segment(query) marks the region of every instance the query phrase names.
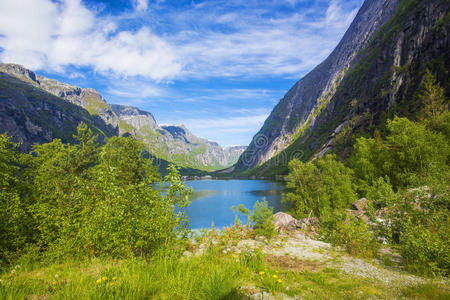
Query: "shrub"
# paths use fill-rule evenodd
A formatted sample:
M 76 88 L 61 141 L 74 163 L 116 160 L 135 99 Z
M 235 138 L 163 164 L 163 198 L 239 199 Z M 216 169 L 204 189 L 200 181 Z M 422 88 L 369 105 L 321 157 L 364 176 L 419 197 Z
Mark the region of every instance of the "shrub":
M 380 177 L 389 178 L 390 183 L 397 188 L 421 185 L 428 181 L 440 176 L 441 172 L 448 172 L 448 167 L 447 162 L 449 157 L 450 149 L 449 141 L 442 133 L 433 131 L 427 128 L 426 125 L 412 122 L 405 118 L 401 118 L 395 117 L 394 120 L 388 122 L 387 126 L 389 133 L 385 139 L 359 138 L 355 143 L 353 156 L 350 160 L 350 164 L 355 171 L 355 174 L 358 179 L 358 186 L 360 191 L 367 192 L 369 186 L 373 185 L 376 180 Z
M 388 206 L 392 206 L 398 199 L 398 195 L 394 192 L 392 187 L 389 182 L 389 178 L 384 179 L 383 177 L 379 177 L 378 179 L 374 181 L 373 185 L 369 187 L 366 196 L 371 202 L 375 209 L 380 209 Z
M 390 223 L 385 225 L 390 231 L 409 269 L 417 273 L 427 275 L 448 275 L 450 268 L 450 255 L 448 251 L 450 244 L 450 216 L 448 208 L 450 203 L 448 192 L 448 187 L 438 186 L 434 187 L 423 187 L 408 190 L 400 201 L 391 207 L 390 212 Z
M 274 222 L 273 212 L 273 208 L 269 207 L 267 202 L 265 199 L 261 202 L 256 202 L 253 208 L 253 210 L 250 216 L 250 220 L 253 222 L 255 231 L 256 234 L 265 236 L 268 240 L 269 239 L 273 238 L 277 233 Z
M 337 209 L 344 208 L 358 199 L 353 187 L 352 181 L 353 179 L 353 172 L 342 163 L 336 159 L 335 155 L 327 155 L 324 157 L 320 158 L 315 161 L 305 163 L 296 159 L 292 160 L 289 164 L 289 171 L 287 186 L 295 191 L 288 193 L 284 196 L 284 201 L 291 205 L 293 210 L 293 214 L 298 218 L 307 216 L 312 212 L 314 215 L 319 217 L 324 214 L 329 213 Z
M 355 217 L 344 212 L 337 212 L 339 213 L 327 215 L 322 222 L 321 233 L 325 239 L 335 245 L 342 246 L 349 254 L 364 257 L 372 257 L 376 256 L 380 245 L 377 240 L 369 225 L 362 220 Z

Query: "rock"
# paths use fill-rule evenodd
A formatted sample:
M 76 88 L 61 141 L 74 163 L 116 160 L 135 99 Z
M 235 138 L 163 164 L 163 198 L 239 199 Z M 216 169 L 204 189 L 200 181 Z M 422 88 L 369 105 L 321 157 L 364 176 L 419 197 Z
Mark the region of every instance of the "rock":
M 366 213 L 367 209 L 369 208 L 368 204 L 368 200 L 365 198 L 361 198 L 353 203 L 352 205 L 355 210 L 350 210 L 350 214 L 351 213 L 358 218 L 362 219 L 363 221 L 368 222 L 369 220 L 369 218 Z
M 334 95 L 341 80 L 348 68 L 356 63 L 359 52 L 367 46 L 380 27 L 392 17 L 400 0 L 382 1 L 365 1 L 359 12 L 339 44 L 329 57 L 297 82 L 281 100 L 269 116 L 261 130 L 256 134 L 245 153 L 247 159 L 239 161 L 236 166 L 236 170 L 246 170 L 262 164 L 278 154 L 292 144 L 296 132 L 301 128 L 306 133 L 316 126 L 322 128 L 321 124 L 315 124 L 318 118 L 317 114 L 320 106 L 326 103 L 325 99 L 331 99 Z M 321 147 L 324 143 L 316 145 L 315 150 L 323 149 L 323 153 L 327 151 L 330 147 Z M 288 159 L 280 155 L 278 159 Z
M 183 252 L 182 256 L 184 257 L 188 257 L 192 256 L 192 253 L 191 252 L 186 250 L 186 251 Z
M 291 231 L 296 230 L 297 226 L 297 220 L 290 215 L 286 213 L 282 212 L 279 212 L 274 215 L 275 222 L 275 226 L 279 232 Z
M 364 211 L 368 209 L 368 202 L 366 198 L 362 198 L 356 201 L 352 204 L 353 208 L 357 210 L 358 211 Z
M 306 218 L 298 220 L 297 220 L 296 224 L 297 228 L 299 228 L 303 230 L 305 230 L 309 227 L 310 229 L 314 231 L 315 228 L 320 224 L 320 220 L 316 217 L 308 217 L 310 218 Z

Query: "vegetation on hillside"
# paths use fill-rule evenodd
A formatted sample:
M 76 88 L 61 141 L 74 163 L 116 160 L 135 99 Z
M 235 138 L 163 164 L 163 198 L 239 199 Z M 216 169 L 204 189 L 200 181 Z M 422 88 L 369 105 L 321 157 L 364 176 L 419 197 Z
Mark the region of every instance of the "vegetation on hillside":
M 428 275 L 448 275 L 450 270 L 450 207 L 448 182 L 450 182 L 450 141 L 448 101 L 444 96 L 443 90 L 428 70 L 418 93 L 422 102 L 421 119 L 415 122 L 397 117 L 387 121 L 385 135 L 377 132 L 374 138 L 357 138 L 353 146 L 353 153 L 349 159 L 342 162 L 334 155 L 327 155 L 306 163 L 296 160 L 289 162 L 290 171 L 287 186 L 293 190 L 285 196 L 285 200 L 292 205 L 292 213 L 298 217 L 304 217 L 310 213 L 322 219 L 322 233 L 331 242 L 345 246 L 351 253 L 372 256 L 376 254 L 377 238 L 389 242 L 398 249 L 411 270 Z M 368 205 L 367 213 L 371 222 L 367 223 L 345 212 L 358 197 L 367 197 Z
M 190 190 L 185 187 L 175 167 L 169 166 L 168 174 L 163 180 L 146 152 L 143 144 L 130 137 L 112 137 L 103 144 L 97 143 L 97 136 L 82 122 L 72 144 L 65 144 L 58 140 L 34 147 L 30 154 L 21 154 L 7 136 L 0 134 L 0 268 L 0 299 L 53 298 L 106 299 L 244 299 L 261 291 L 256 295 L 301 296 L 307 299 L 334 298 L 358 299 L 362 297 L 395 298 L 447 298 L 449 292 L 439 280 L 408 286 L 387 285 L 379 281 L 327 267 L 321 262 L 299 260 L 288 255 L 274 257 L 262 252 L 262 248 L 238 246 L 241 242 L 250 240 L 268 245 L 273 241 L 278 249 L 283 247 L 283 238 L 277 238 L 272 210 L 265 201 L 256 203 L 252 212 L 241 205 L 234 209 L 248 216 L 254 228 L 239 223 L 219 231 L 212 229 L 190 237 L 188 222 L 182 208 L 188 204 Z M 341 246 L 352 255 L 368 257 L 379 256 L 380 241 L 386 241 L 399 251 L 411 271 L 428 275 L 449 275 L 449 217 L 448 178 L 449 140 L 447 103 L 432 76 L 428 73 L 420 93 L 423 102 L 422 119 L 416 123 L 404 118 L 395 118 L 387 123 L 388 131 L 373 138 L 360 138 L 356 140 L 352 157 L 344 162 L 334 155 L 327 155 L 310 162 L 291 161 L 288 182 L 291 192 L 285 196 L 296 217 L 317 216 L 321 222 L 320 233 L 324 239 Z M 350 203 L 362 196 L 367 197 L 369 222 L 347 213 Z M 153 186 L 164 182 L 170 183 L 164 194 Z M 338 254 L 330 252 L 331 260 L 339 260 Z

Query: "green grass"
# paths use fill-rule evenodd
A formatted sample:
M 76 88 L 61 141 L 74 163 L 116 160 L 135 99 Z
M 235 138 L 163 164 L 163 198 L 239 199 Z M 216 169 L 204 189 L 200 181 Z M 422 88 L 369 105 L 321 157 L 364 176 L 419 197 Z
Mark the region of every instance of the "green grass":
M 46 266 L 20 265 L 4 271 L 0 278 L 0 299 L 248 299 L 248 295 L 263 291 L 268 292 L 279 297 L 286 295 L 303 299 L 440 299 L 447 299 L 450 295 L 448 288 L 434 281 L 415 286 L 387 286 L 378 281 L 347 274 L 335 269 L 319 268 L 312 270 L 294 270 L 272 265 L 264 260 L 261 251 L 244 251 L 240 254 L 229 253 L 225 255 L 218 246 L 207 249 L 206 254 L 184 258 L 178 258 L 171 256 L 159 257 L 146 261 L 142 259 L 115 260 L 111 259 L 94 259 L 86 261 L 71 261 L 61 264 L 53 264 Z

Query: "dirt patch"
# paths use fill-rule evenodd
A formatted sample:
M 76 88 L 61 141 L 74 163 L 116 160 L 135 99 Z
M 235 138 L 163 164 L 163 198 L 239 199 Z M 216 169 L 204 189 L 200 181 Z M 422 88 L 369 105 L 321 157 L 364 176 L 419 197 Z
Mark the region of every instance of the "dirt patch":
M 319 262 L 308 261 L 300 260 L 294 257 L 284 256 L 277 256 L 269 254 L 265 256 L 266 261 L 273 266 L 278 267 L 292 271 L 299 271 L 301 272 L 306 271 L 315 272 L 319 271 L 323 269 L 323 264 Z

